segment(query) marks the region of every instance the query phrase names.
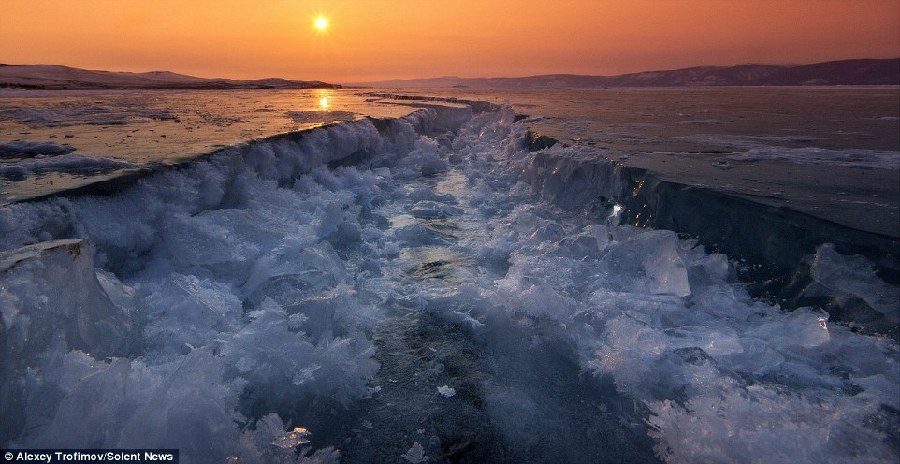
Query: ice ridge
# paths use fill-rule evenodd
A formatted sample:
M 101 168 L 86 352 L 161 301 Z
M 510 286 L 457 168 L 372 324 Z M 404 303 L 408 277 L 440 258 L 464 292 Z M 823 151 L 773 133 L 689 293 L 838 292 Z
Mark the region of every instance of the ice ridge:
M 671 230 L 637 227 L 621 221 L 633 184 L 613 164 L 562 164 L 567 146 L 529 152 L 527 131 L 508 107 L 484 112 L 462 107 L 422 109 L 403 119 L 347 122 L 234 147 L 177 168 L 156 171 L 114 194 L 60 197 L 0 207 L 0 347 L 4 421 L 0 445 L 28 447 L 179 447 L 185 462 L 421 462 L 441 459 L 492 462 L 896 462 L 899 454 L 897 421 L 900 350 L 895 339 L 863 333 L 833 321 L 819 306 L 789 311 L 751 296 L 733 260 Z M 811 297 L 826 294 L 874 306 L 874 313 L 897 320 L 890 285 L 880 280 L 870 260 L 824 245 L 810 253 Z

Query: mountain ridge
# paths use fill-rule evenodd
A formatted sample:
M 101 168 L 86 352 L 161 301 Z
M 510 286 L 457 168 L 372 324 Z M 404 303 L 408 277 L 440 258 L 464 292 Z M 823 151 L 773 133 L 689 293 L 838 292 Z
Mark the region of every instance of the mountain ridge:
M 299 89 L 322 88 L 340 88 L 340 86 L 316 80 L 307 81 L 272 78 L 245 80 L 218 78 L 205 78 L 175 73 L 170 71 L 126 72 L 84 69 L 61 65 L 22 65 L 0 64 L 0 88 L 42 89 L 51 90 L 133 89 Z
M 724 86 L 789 86 L 832 85 L 900 85 L 900 58 L 886 59 L 851 59 L 799 65 L 744 64 L 731 66 L 699 66 L 669 70 L 647 71 L 611 76 L 601 76 L 570 74 L 550 74 L 522 77 L 465 78 L 447 77 L 420 79 L 372 81 L 346 84 L 350 86 L 412 88 L 442 87 L 517 89 L 640 87 L 701 87 Z
M 500 77 L 462 78 L 454 76 L 419 79 L 399 79 L 359 82 L 347 85 L 354 87 L 414 88 L 525 89 L 578 88 L 761 86 L 863 85 L 900 85 L 900 58 L 886 59 L 851 59 L 799 65 L 744 64 L 729 66 L 698 66 L 669 70 L 646 71 L 610 76 L 585 75 L 560 73 L 520 77 Z M 0 64 L 0 88 L 44 89 L 52 90 L 129 89 L 288 89 L 339 88 L 343 86 L 316 80 L 309 81 L 272 78 L 246 80 L 219 78 L 204 78 L 167 71 L 127 72 L 84 69 L 61 65 L 26 65 Z

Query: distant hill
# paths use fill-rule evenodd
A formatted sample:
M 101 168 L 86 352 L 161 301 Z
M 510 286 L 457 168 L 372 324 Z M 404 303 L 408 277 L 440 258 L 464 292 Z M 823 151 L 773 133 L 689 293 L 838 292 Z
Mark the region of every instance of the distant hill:
M 308 81 L 288 80 L 275 78 L 254 80 L 210 79 L 179 74 L 167 71 L 158 71 L 139 73 L 90 70 L 57 65 L 10 65 L 0 64 L 0 88 L 51 89 L 237 89 L 286 89 L 337 88 L 341 86 L 318 81 Z
M 358 86 L 400 88 L 436 88 L 452 87 L 482 89 L 490 88 L 501 89 L 599 88 L 616 87 L 689 87 L 712 86 L 797 86 L 820 85 L 900 85 L 900 58 L 892 59 L 863 59 L 836 61 L 805 65 L 758 65 L 752 64 L 722 67 L 708 66 L 671 70 L 642 72 L 613 76 L 593 76 L 562 74 L 546 75 L 516 78 L 472 78 L 444 77 L 427 79 L 395 80 L 355 83 L 348 85 Z

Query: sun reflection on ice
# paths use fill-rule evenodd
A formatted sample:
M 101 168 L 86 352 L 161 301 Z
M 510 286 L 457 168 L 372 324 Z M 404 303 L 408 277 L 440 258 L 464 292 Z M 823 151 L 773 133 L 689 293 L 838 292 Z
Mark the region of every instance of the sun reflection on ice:
M 329 111 L 331 106 L 331 100 L 333 96 L 334 92 L 332 90 L 324 89 L 317 89 L 315 95 L 318 105 L 318 110 L 323 111 Z

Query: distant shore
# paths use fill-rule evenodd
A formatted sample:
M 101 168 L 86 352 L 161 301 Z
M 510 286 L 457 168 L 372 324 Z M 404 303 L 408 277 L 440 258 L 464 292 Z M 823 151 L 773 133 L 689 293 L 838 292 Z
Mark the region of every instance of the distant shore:
M 612 76 L 553 74 L 523 77 L 481 77 L 475 78 L 443 77 L 423 79 L 389 80 L 347 83 L 351 86 L 361 86 L 395 88 L 503 89 L 508 90 L 615 88 L 638 87 L 706 87 L 751 86 L 825 86 L 848 85 L 900 85 L 900 58 L 888 59 L 855 59 L 800 65 L 781 65 L 747 64 L 731 66 L 701 66 L 681 69 L 648 71 Z
M 88 70 L 57 65 L 14 65 L 0 64 L 0 88 L 8 88 L 38 90 L 115 90 L 119 89 L 202 90 L 261 89 L 337 89 L 343 86 L 316 80 L 307 81 L 276 78 L 244 80 L 215 78 L 211 79 L 185 75 L 164 71 L 156 71 L 140 73 Z
M 203 78 L 166 71 L 155 71 L 138 73 L 89 70 L 59 65 L 20 65 L 0 64 L 0 88 L 10 88 L 42 90 L 181 89 L 195 90 L 266 89 L 335 89 L 344 87 L 494 89 L 517 90 L 554 89 L 583 89 L 659 87 L 796 86 L 842 86 L 900 85 L 900 58 L 886 59 L 856 59 L 797 65 L 746 64 L 731 66 L 701 66 L 671 70 L 656 70 L 612 76 L 562 74 L 552 74 L 521 77 L 478 77 L 474 78 L 444 77 L 417 79 L 398 79 L 337 84 L 316 80 L 294 80 L 278 78 L 243 80 L 220 78 Z

